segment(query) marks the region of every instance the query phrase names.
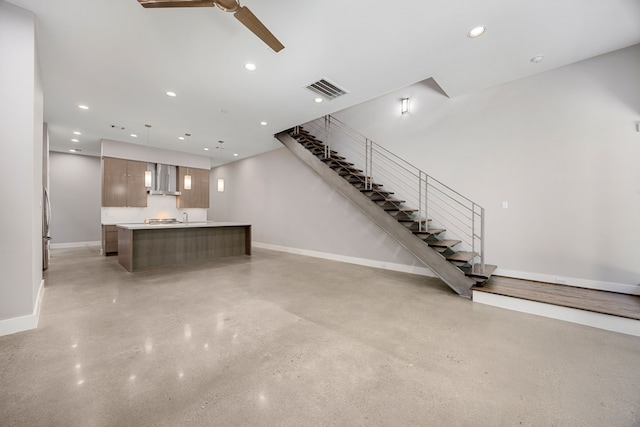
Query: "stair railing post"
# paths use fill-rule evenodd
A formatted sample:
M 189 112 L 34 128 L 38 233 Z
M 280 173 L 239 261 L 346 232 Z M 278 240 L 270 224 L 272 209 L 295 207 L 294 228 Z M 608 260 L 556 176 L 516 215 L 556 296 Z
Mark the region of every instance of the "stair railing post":
M 475 210 L 476 204 L 472 202 L 471 207 L 471 229 L 472 227 L 471 234 L 472 238 L 471 240 L 472 246 L 471 251 L 473 255 L 471 268 L 473 272 L 476 269 L 474 268 L 475 262 L 476 252 L 475 248 L 476 246 L 476 242 L 475 242 L 477 237 L 475 232 L 476 214 Z
M 422 226 L 423 210 L 423 199 L 422 176 L 422 171 L 418 169 L 418 202 L 419 206 L 418 207 L 419 229 L 420 232 L 425 231 Z M 424 217 L 426 221 L 426 212 Z
M 485 252 L 484 248 L 485 244 L 485 223 L 484 221 L 485 217 L 484 212 L 484 208 L 480 207 L 481 223 L 481 239 L 480 243 L 481 247 L 481 273 L 484 273 L 485 269 Z
M 425 221 L 427 221 L 429 216 L 428 211 L 428 181 L 429 175 L 425 173 L 424 186 L 424 203 L 425 217 Z M 426 222 L 426 230 L 430 229 L 428 228 L 428 222 Z
M 330 118 L 329 114 L 324 116 L 325 126 L 325 138 L 324 155 L 325 159 L 329 158 L 330 154 L 330 146 L 329 148 L 330 142 Z
M 370 177 L 369 178 L 369 184 L 364 187 L 368 190 L 373 190 L 373 141 L 371 141 L 367 140 L 369 144 L 369 172 L 365 174 Z
M 369 157 L 369 141 L 366 137 L 365 140 L 365 172 L 364 170 L 365 178 L 365 184 L 364 188 L 369 189 L 370 180 L 369 179 L 370 174 L 369 167 L 370 158 Z

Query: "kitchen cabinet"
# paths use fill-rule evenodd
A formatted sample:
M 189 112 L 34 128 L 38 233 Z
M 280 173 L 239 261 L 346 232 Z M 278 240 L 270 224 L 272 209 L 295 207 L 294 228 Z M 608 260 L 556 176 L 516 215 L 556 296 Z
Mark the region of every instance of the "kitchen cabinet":
M 206 169 L 202 169 L 178 166 L 178 185 L 181 195 L 177 196 L 177 200 L 176 204 L 177 208 L 209 208 L 210 199 L 209 188 L 210 171 Z M 185 175 L 191 176 L 191 189 L 185 189 Z
M 144 181 L 147 164 L 143 162 L 115 158 L 103 157 L 102 190 L 102 207 L 147 207 L 147 191 Z
M 118 230 L 116 225 L 106 225 L 102 224 L 102 252 L 104 256 L 114 255 L 118 253 Z

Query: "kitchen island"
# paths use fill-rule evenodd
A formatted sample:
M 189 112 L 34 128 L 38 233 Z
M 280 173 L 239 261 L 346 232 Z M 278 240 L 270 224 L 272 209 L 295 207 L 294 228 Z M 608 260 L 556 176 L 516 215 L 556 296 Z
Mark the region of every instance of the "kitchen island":
M 242 255 L 251 255 L 251 225 L 244 223 L 203 221 L 197 222 L 166 224 L 118 224 L 118 262 L 129 272 L 148 268 L 204 261 L 222 257 Z

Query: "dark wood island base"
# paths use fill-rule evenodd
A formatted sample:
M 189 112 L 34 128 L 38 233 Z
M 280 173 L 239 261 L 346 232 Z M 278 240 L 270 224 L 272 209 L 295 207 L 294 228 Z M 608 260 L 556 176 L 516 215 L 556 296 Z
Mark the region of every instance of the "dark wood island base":
M 222 257 L 244 255 L 251 255 L 251 225 L 247 224 L 227 223 L 196 223 L 165 226 L 133 224 L 118 225 L 118 261 L 127 271 L 132 272 L 137 270 L 162 266 L 200 262 Z

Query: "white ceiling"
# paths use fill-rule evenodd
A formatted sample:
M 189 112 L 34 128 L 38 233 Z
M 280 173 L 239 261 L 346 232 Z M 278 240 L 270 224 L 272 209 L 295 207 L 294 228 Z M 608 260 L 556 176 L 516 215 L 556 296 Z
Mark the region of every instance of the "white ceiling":
M 290 127 L 432 77 L 451 98 L 640 43 L 640 2 L 636 0 L 547 0 L 525 1 L 501 0 L 408 0 L 388 3 L 359 0 L 247 0 L 243 1 L 286 47 L 276 54 L 231 15 L 216 8 L 144 9 L 134 0 L 9 0 L 14 4 L 34 12 L 37 17 L 37 36 L 45 100 L 45 119 L 49 124 L 52 151 L 65 151 L 74 146 L 91 155 L 100 155 L 100 140 L 105 138 L 212 156 L 212 166 L 268 151 L 279 146 L 271 135 Z M 319 104 L 313 102 L 314 95 L 304 87 L 321 78 L 326 78 L 350 92 L 341 98 Z M 466 37 L 469 30 L 478 25 L 486 25 L 486 34 L 476 39 Z M 540 53 L 546 58 L 536 65 L 529 60 Z M 248 61 L 259 67 L 252 73 L 243 68 Z M 71 142 L 75 130 L 82 132 L 77 143 Z M 168 90 L 178 93 L 174 99 L 164 95 Z M 78 103 L 90 106 L 87 112 L 77 108 Z M 186 133 L 192 134 L 184 142 L 177 139 Z M 152 124 L 149 139 L 144 124 Z M 222 139 L 225 150 L 215 148 Z

